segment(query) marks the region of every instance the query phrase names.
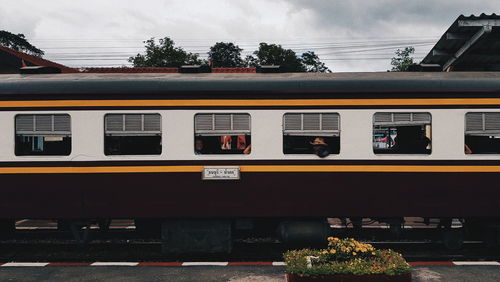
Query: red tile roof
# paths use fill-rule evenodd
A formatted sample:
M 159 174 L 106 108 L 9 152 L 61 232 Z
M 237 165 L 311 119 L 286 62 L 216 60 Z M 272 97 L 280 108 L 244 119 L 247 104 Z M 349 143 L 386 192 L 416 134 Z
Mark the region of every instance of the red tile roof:
M 212 68 L 212 73 L 256 73 L 256 68 Z
M 155 67 L 93 67 L 78 69 L 69 67 L 35 56 L 20 52 L 4 46 L 0 46 L 0 52 L 4 52 L 12 55 L 24 61 L 27 65 L 55 67 L 61 69 L 61 73 L 76 73 L 80 72 L 89 73 L 179 73 L 179 68 Z M 211 73 L 256 73 L 256 68 L 212 68 Z
M 82 72 L 87 73 L 178 73 L 178 68 L 155 67 L 91 67 L 89 68 L 84 68 L 80 71 Z
M 179 73 L 179 68 L 155 67 L 92 67 L 90 68 L 84 68 L 80 71 L 87 73 Z M 212 68 L 211 71 L 213 73 L 256 73 L 256 68 Z
M 68 67 L 39 57 L 20 52 L 4 46 L 0 46 L 0 52 L 4 52 L 12 55 L 19 58 L 19 59 L 24 60 L 26 64 L 28 64 L 38 66 L 46 66 L 55 67 L 61 69 L 62 74 L 63 73 L 75 73 L 79 72 L 78 69 Z

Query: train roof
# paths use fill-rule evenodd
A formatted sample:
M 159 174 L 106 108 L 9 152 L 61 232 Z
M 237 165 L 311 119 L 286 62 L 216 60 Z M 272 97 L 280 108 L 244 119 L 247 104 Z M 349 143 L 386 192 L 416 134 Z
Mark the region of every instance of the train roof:
M 242 74 L 234 73 L 211 73 L 189 74 L 172 73 L 166 74 L 159 73 L 95 74 L 84 73 L 66 74 L 0 75 L 0 94 L 24 94 L 63 93 L 67 94 L 76 93 L 161 93 L 173 91 L 177 92 L 208 91 L 268 91 L 277 92 L 296 91 L 312 92 L 316 91 L 345 92 L 418 91 L 500 91 L 500 72 L 378 72 L 373 73 L 333 73 L 329 74 L 307 73 L 284 73 L 274 74 L 246 73 Z

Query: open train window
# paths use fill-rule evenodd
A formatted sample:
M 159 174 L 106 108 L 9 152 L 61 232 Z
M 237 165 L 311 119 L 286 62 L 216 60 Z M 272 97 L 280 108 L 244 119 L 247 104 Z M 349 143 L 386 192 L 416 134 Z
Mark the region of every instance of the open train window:
M 58 155 L 62 156 L 71 154 L 71 120 L 69 114 L 45 114 L 37 115 L 29 114 L 27 115 L 23 114 L 15 116 L 15 153 L 17 156 L 40 155 Z
M 161 116 L 158 114 L 137 114 L 109 114 L 105 115 L 105 136 L 104 143 L 106 155 L 160 155 L 162 150 L 161 127 Z
M 321 157 L 325 157 L 331 154 L 339 154 L 340 150 L 340 117 L 338 113 L 286 113 L 283 117 L 283 154 L 315 154 Z
M 465 139 L 464 150 L 465 154 L 500 154 L 500 112 L 475 112 L 465 114 Z
M 375 154 L 431 154 L 431 117 L 430 113 L 385 113 L 375 113 L 373 121 L 373 149 Z
M 222 114 L 195 114 L 195 136 L 194 151 L 196 155 L 211 154 L 251 154 L 251 118 L 249 114 L 243 113 L 227 113 Z

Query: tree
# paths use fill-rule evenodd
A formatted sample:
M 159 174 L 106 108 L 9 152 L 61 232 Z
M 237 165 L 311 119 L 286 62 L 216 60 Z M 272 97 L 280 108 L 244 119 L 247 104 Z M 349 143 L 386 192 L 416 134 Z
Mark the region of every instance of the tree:
M 319 57 L 312 51 L 309 51 L 302 54 L 302 62 L 305 68 L 306 68 L 306 72 L 317 72 L 324 73 L 326 72 L 331 73 L 331 71 L 324 63 L 320 61 Z
M 284 49 L 281 45 L 262 43 L 259 44 L 259 49 L 253 53 L 256 57 L 255 59 L 247 57 L 247 60 L 253 62 L 253 64 L 262 65 L 279 65 L 284 71 L 289 72 L 305 72 L 305 68 L 303 65 L 301 60 L 292 49 Z
M 0 45 L 3 46 L 14 49 L 14 50 L 26 53 L 32 55 L 40 57 L 44 55 L 44 51 L 40 50 L 31 44 L 27 41 L 24 34 L 14 34 L 10 32 L 4 30 L 0 30 Z
M 239 46 L 229 42 L 217 42 L 216 44 L 210 47 L 210 51 L 208 53 L 208 57 L 211 62 L 211 67 L 244 67 L 245 63 L 241 56 L 241 51 L 243 50 Z
M 138 54 L 135 56 L 128 59 L 129 62 L 133 63 L 134 67 L 179 67 L 183 65 L 199 65 L 203 63 L 203 60 L 199 59 L 199 55 L 188 52 L 179 47 L 175 47 L 174 41 L 168 37 L 159 39 L 159 44 L 156 44 L 155 38 L 144 41 L 146 50 L 144 54 Z
M 412 56 L 411 56 L 415 51 L 414 47 L 409 46 L 411 47 L 407 47 L 403 50 L 399 49 L 397 49 L 395 53 L 397 55 L 391 59 L 391 65 L 393 66 L 391 71 L 396 72 L 401 72 L 408 71 L 409 67 L 414 64 L 414 61 Z
M 284 48 L 280 45 L 263 43 L 259 43 L 259 49 L 253 53 L 256 57 L 252 56 L 248 56 L 244 59 L 247 65 L 253 67 L 260 65 L 279 65 L 285 72 L 331 72 L 319 59 L 319 58 L 314 52 L 310 51 L 304 53 L 299 57 L 293 50 Z

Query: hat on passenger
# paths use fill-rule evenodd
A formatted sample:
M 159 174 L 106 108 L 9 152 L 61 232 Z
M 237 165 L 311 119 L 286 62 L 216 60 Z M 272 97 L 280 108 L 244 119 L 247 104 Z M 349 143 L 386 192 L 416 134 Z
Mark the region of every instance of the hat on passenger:
M 313 142 L 310 142 L 311 145 L 316 146 L 328 146 L 328 144 L 324 142 L 324 139 L 320 137 L 318 137 L 314 139 Z

